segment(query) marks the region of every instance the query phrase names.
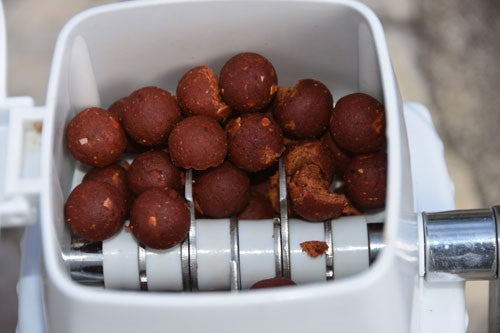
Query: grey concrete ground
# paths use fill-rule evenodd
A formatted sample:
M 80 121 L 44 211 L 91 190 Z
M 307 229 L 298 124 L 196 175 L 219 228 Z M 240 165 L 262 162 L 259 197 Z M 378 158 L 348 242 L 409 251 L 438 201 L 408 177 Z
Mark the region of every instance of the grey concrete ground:
M 391 0 L 368 0 L 364 1 L 375 10 L 384 24 L 397 78 L 404 99 L 422 102 L 429 107 L 439 132 L 445 142 L 447 163 L 456 187 L 456 200 L 458 208 L 471 208 L 500 203 L 500 142 L 496 136 L 500 122 L 500 94 L 497 86 L 500 81 L 500 37 L 500 2 L 493 0 L 474 2 L 463 0 L 401 0 L 396 2 Z M 39 104 L 43 104 L 53 48 L 58 31 L 69 17 L 85 8 L 113 1 L 89 0 L 43 0 L 4 0 L 8 30 L 9 66 L 9 95 L 32 95 Z M 3 231 L 0 244 L 0 332 L 13 332 L 16 319 L 15 293 L 14 289 L 16 278 L 19 234 L 14 231 Z M 487 289 L 484 283 L 467 285 L 467 295 L 470 314 L 470 332 L 486 332 L 487 317 L 484 310 L 487 303 Z

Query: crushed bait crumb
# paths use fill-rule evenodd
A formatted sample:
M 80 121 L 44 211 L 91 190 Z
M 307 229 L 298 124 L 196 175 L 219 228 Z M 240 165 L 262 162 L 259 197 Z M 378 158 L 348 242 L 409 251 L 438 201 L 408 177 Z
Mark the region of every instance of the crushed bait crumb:
M 306 252 L 310 257 L 315 258 L 320 256 L 324 254 L 328 251 L 329 247 L 327 243 L 326 242 L 318 241 L 306 241 L 301 243 L 300 244 L 303 252 Z

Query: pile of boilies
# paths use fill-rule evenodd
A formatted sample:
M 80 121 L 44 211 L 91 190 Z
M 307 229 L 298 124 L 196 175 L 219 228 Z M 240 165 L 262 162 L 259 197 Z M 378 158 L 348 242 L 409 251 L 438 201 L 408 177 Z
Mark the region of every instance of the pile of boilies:
M 385 203 L 386 181 L 386 153 L 380 150 L 385 146 L 385 114 L 383 105 L 368 95 L 358 92 L 340 98 L 334 108 L 332 94 L 323 83 L 312 79 L 300 79 L 293 88 L 279 87 L 275 68 L 265 57 L 254 53 L 241 53 L 228 60 L 222 68 L 218 79 L 213 70 L 206 66 L 193 67 L 180 79 L 175 96 L 158 87 L 141 88 L 112 104 L 108 110 L 97 107 L 86 108 L 69 121 L 66 132 L 67 147 L 76 160 L 93 167 L 71 193 L 65 205 L 66 220 L 75 235 L 91 241 L 105 240 L 118 232 L 129 215 L 130 221 L 128 228 L 139 242 L 152 248 L 165 249 L 180 243 L 187 235 L 190 224 L 190 212 L 184 196 L 184 170 L 194 169 L 193 197 L 197 215 L 201 217 L 222 218 L 236 215 L 241 219 L 268 219 L 279 214 L 278 158 L 284 157 L 289 198 L 289 217 L 298 216 L 310 221 L 321 221 L 383 207 Z M 124 153 L 137 154 L 130 165 L 122 159 Z M 332 188 L 335 179 L 344 181 L 340 188 Z

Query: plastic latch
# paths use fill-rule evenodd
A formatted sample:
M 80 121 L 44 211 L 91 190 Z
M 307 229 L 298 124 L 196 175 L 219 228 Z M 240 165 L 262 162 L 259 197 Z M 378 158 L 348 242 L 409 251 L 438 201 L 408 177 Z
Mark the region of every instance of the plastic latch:
M 0 227 L 12 227 L 28 225 L 36 222 L 39 202 L 40 187 L 40 171 L 41 133 L 43 129 L 44 107 L 35 107 L 32 98 L 28 97 L 7 98 L 2 110 L 3 116 L 0 125 L 0 160 L 2 164 L 0 173 L 0 197 Z

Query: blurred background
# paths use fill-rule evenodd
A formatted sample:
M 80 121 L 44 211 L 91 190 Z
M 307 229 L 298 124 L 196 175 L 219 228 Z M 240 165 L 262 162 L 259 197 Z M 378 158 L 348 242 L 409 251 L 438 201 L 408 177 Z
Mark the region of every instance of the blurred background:
M 457 208 L 472 208 L 485 207 L 500 203 L 500 141 L 496 138 L 500 127 L 500 93 L 498 85 L 500 81 L 500 37 L 500 2 L 496 0 L 471 1 L 461 0 L 398 0 L 366 0 L 367 4 L 375 10 L 384 25 L 396 75 L 403 99 L 422 103 L 430 109 L 438 131 L 444 141 L 449 172 L 455 183 Z M 8 51 L 8 92 L 9 96 L 24 95 L 33 96 L 38 106 L 44 103 L 53 50 L 58 33 L 66 21 L 75 14 L 87 8 L 115 1 L 91 0 L 3 0 L 7 25 Z M 15 287 L 19 266 L 19 241 L 21 234 L 19 230 L 2 230 L 0 243 L 0 332 L 10 333 L 15 331 L 17 319 L 17 303 Z M 480 282 L 467 284 L 467 298 L 470 321 L 469 332 L 480 333 L 487 331 L 487 283 Z

